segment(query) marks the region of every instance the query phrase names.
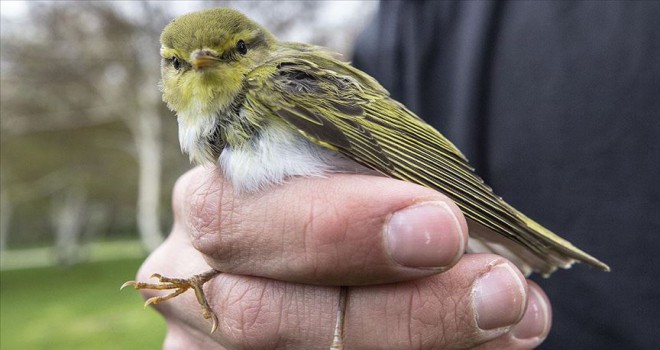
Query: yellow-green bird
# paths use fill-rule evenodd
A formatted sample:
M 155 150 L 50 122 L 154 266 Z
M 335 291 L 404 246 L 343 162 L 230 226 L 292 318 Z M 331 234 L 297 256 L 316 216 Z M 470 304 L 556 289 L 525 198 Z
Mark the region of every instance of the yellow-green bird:
M 163 99 L 178 117 L 180 147 L 196 163 L 217 163 L 238 193 L 266 190 L 292 176 L 316 176 L 338 172 L 368 173 L 411 182 L 434 189 L 448 196 L 460 207 L 467 219 L 470 232 L 469 252 L 494 252 L 509 258 L 526 274 L 534 272 L 547 276 L 558 267 L 567 268 L 579 260 L 608 272 L 608 266 L 530 219 L 503 201 L 477 176 L 463 154 L 440 133 L 391 97 L 376 80 L 320 47 L 306 44 L 279 41 L 266 29 L 235 10 L 218 8 L 183 15 L 166 26 L 161 37 Z M 127 282 L 139 289 L 179 289 L 171 295 L 151 299 L 148 304 L 164 301 L 188 288 L 195 289 L 206 318 L 213 318 L 213 330 L 218 322 L 206 303 L 201 286 L 220 272 L 213 270 L 190 279 L 170 279 L 158 275 L 162 284 Z M 346 289 L 342 291 L 333 347 L 340 348 Z

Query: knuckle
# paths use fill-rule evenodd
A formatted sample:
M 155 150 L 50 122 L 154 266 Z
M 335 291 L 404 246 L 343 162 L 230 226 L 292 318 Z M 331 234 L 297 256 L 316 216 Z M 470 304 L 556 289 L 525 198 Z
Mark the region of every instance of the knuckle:
M 281 327 L 282 304 L 272 297 L 272 288 L 278 289 L 277 282 L 256 283 L 250 278 L 234 278 L 232 282 L 223 286 L 223 293 L 226 297 L 219 301 L 222 305 L 217 307 L 225 312 L 221 316 L 218 329 L 226 341 L 235 349 L 251 349 L 276 348 L 281 339 L 279 332 Z
M 456 294 L 456 290 L 466 290 L 459 281 L 451 278 L 444 278 L 440 279 L 432 278 L 415 282 L 418 292 L 414 294 L 411 304 L 411 326 L 415 331 L 410 334 L 416 334 L 417 340 L 425 345 L 421 348 L 442 348 L 451 347 L 455 345 L 459 348 L 472 346 L 472 330 L 476 330 L 474 326 L 474 320 L 468 316 L 470 308 L 470 297 L 462 293 Z
M 193 238 L 198 238 L 206 234 L 219 232 L 220 224 L 219 215 L 221 207 L 220 201 L 222 194 L 220 188 L 214 188 L 205 184 L 191 185 L 188 189 L 188 194 L 186 197 L 187 203 L 186 208 L 188 209 L 185 214 L 185 222 Z
M 236 249 L 235 245 L 240 238 L 235 233 L 239 231 L 240 221 L 237 213 L 238 205 L 237 200 L 223 182 L 213 178 L 192 183 L 186 188 L 184 221 L 193 246 L 203 254 L 215 257 L 230 258 Z

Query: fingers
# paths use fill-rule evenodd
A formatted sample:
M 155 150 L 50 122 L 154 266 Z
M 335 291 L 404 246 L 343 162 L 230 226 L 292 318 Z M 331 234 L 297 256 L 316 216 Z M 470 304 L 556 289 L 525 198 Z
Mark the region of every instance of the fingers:
M 496 340 L 504 349 L 516 349 L 517 344 L 507 337 L 510 328 L 523 318 L 528 293 L 525 279 L 511 263 L 496 255 L 466 255 L 454 268 L 441 274 L 420 280 L 376 287 L 351 287 L 347 329 L 348 348 L 365 349 L 392 349 L 415 348 L 429 349 L 470 348 Z M 380 320 L 380 324 L 374 324 L 372 320 Z
M 476 348 L 480 350 L 493 349 L 507 349 L 511 348 L 524 349 L 533 349 L 540 345 L 549 333 L 552 321 L 552 313 L 549 300 L 540 287 L 534 281 L 528 281 L 529 290 L 526 311 L 521 321 L 517 324 L 506 334 L 492 341 L 487 342 Z
M 235 195 L 216 170 L 198 168 L 184 176 L 177 184 L 174 198 L 175 226 L 168 239 L 142 266 L 138 279 L 143 280 L 154 271 L 170 276 L 190 276 L 208 269 L 207 262 L 219 270 L 299 282 L 335 283 L 345 285 L 369 284 L 416 279 L 406 282 L 350 288 L 345 330 L 347 348 L 373 349 L 441 349 L 446 348 L 523 349 L 536 347 L 546 336 L 551 324 L 550 306 L 543 292 L 533 283 L 528 284 L 518 270 L 507 260 L 493 255 L 466 255 L 457 263 L 465 247 L 467 227 L 459 209 L 441 195 L 419 187 L 383 178 L 341 175 L 326 179 L 299 179 L 257 194 Z M 214 278 L 205 285 L 206 296 L 220 320 L 218 332 L 208 335 L 209 323 L 201 317 L 199 307 L 193 293 L 185 293 L 174 301 L 155 306 L 166 317 L 169 332 L 164 347 L 171 348 L 203 349 L 212 347 L 243 348 L 281 347 L 296 349 L 327 348 L 331 339 L 336 312 L 339 288 L 301 284 L 226 273 Z M 153 297 L 154 291 L 145 290 L 145 297 Z
M 346 349 L 435 349 L 460 348 L 505 349 L 524 349 L 536 347 L 546 336 L 550 326 L 550 306 L 542 291 L 533 283 L 528 284 L 518 270 L 508 261 L 495 255 L 477 254 L 464 256 L 450 271 L 417 280 L 377 286 L 351 287 L 349 291 L 345 330 Z M 193 293 L 184 293 L 176 301 L 155 305 L 166 317 L 169 331 L 164 348 L 178 348 L 177 344 L 186 344 L 187 349 L 203 349 L 221 345 L 226 348 L 258 348 L 327 349 L 332 338 L 339 288 L 290 283 L 257 277 L 222 274 L 206 284 L 205 290 L 211 306 L 220 319 L 218 332 L 208 335 L 210 324 L 200 316 L 200 310 Z M 185 235 L 175 233 L 152 256 L 141 269 L 141 274 L 157 271 L 172 275 L 178 273 L 189 274 L 205 270 L 207 266 L 192 246 L 185 244 Z M 149 294 L 158 292 L 142 291 Z
M 347 175 L 334 175 L 328 178 L 304 178 L 292 179 L 285 185 L 272 187 L 255 194 L 235 194 L 216 169 L 196 168 L 180 179 L 175 188 L 174 202 L 175 212 L 175 225 L 190 232 L 193 245 L 206 256 L 208 263 L 217 270 L 297 282 L 350 285 L 392 282 L 428 276 L 452 267 L 463 254 L 467 240 L 467 225 L 461 212 L 448 198 L 434 191 L 415 185 L 382 177 Z

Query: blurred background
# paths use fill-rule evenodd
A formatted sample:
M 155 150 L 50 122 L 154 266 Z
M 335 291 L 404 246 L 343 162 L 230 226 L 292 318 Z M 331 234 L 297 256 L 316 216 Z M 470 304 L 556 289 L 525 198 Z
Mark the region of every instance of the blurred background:
M 274 32 L 280 39 L 308 42 L 328 47 L 350 59 L 353 41 L 377 9 L 377 2 L 339 1 L 258 1 L 172 1 L 72 2 L 2 1 L 0 12 L 0 284 L 1 300 L 0 349 L 76 349 L 157 348 L 161 346 L 165 331 L 164 323 L 152 309 L 142 310 L 140 294 L 129 289 L 120 293 L 118 288 L 125 280 L 132 279 L 141 262 L 164 238 L 172 223 L 170 200 L 172 186 L 178 177 L 191 166 L 179 149 L 175 117 L 161 101 L 157 85 L 159 78 L 159 33 L 174 16 L 204 8 L 227 6 L 239 9 Z

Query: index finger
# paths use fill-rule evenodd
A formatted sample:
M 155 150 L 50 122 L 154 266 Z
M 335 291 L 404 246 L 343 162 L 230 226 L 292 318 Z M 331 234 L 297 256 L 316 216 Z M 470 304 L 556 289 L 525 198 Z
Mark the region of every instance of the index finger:
M 196 168 L 180 179 L 175 188 L 175 225 L 183 225 L 190 232 L 193 245 L 202 253 L 213 268 L 226 272 L 253 275 L 295 282 L 345 285 L 382 283 L 413 279 L 437 273 L 453 266 L 464 253 L 467 240 L 467 225 L 461 212 L 455 204 L 442 194 L 420 186 L 387 178 L 371 176 L 339 174 L 323 178 L 294 178 L 281 185 L 271 187 L 259 192 L 237 195 L 218 169 Z

